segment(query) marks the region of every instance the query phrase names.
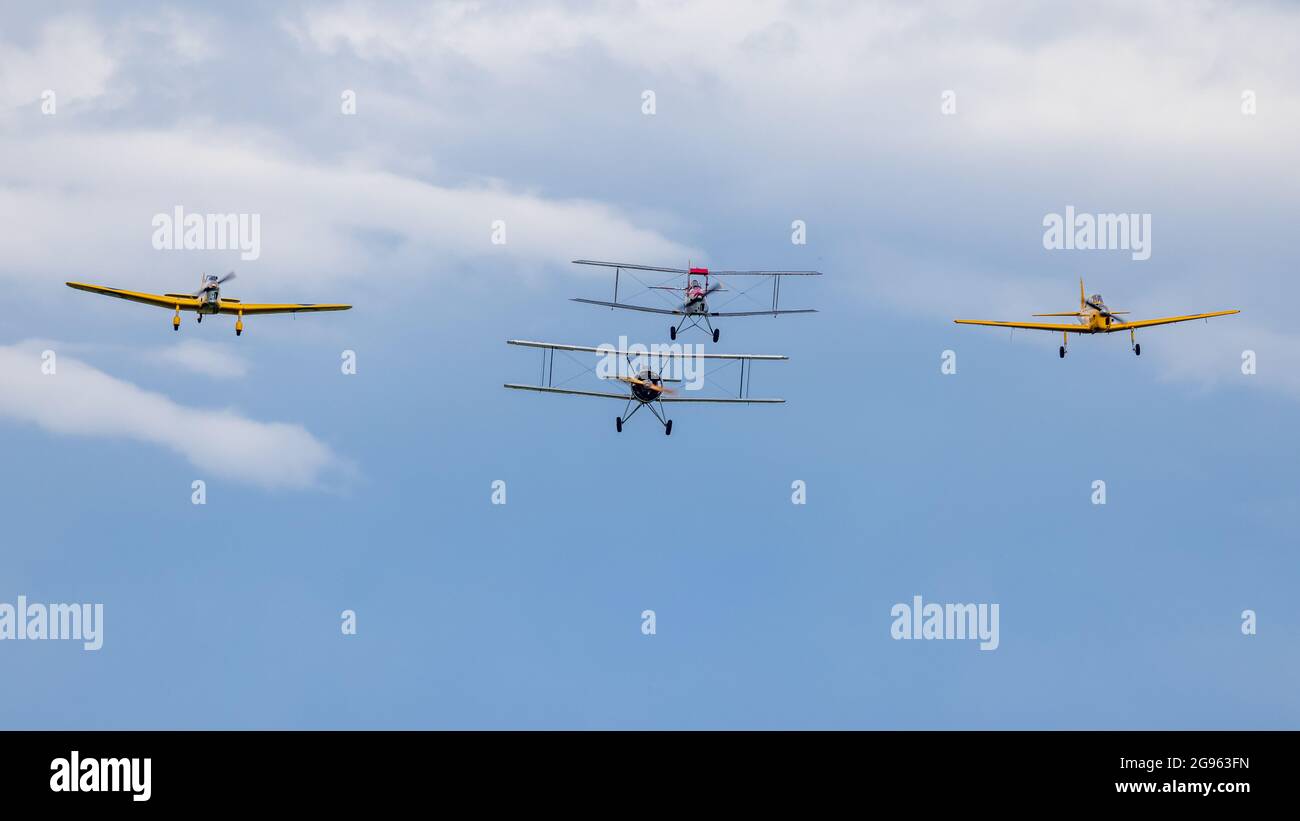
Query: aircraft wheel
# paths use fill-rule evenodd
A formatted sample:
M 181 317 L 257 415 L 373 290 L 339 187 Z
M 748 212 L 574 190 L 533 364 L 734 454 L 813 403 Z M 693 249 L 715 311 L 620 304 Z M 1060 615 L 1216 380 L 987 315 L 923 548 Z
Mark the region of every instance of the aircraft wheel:
M 242 334 L 242 329 L 238 329 L 235 331 L 237 336 L 241 336 Z
M 677 334 L 677 330 L 675 326 L 670 326 L 670 339 L 675 341 Z
M 670 419 L 665 426 L 665 435 L 671 435 L 673 422 Z
M 1059 356 L 1060 358 L 1064 358 L 1066 354 L 1066 350 L 1064 346 L 1060 346 L 1059 349 Z
M 202 315 L 203 314 L 199 313 L 196 316 L 196 321 L 201 324 L 202 320 Z
M 718 343 L 720 336 L 720 329 L 713 329 L 713 342 Z
M 1138 344 L 1135 344 L 1134 349 L 1135 355 L 1140 356 L 1141 350 L 1140 343 L 1136 343 Z
M 621 417 L 616 417 L 616 431 L 621 433 L 623 426 L 623 421 Z

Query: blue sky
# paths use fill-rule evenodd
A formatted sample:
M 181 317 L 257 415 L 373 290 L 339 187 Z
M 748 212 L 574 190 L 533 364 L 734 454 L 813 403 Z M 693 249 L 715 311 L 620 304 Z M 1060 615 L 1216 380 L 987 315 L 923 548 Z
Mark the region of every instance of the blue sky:
M 904 4 L 753 4 L 739 12 L 689 5 L 539 4 L 531 7 L 341 3 L 216 11 L 194 3 L 112 12 L 76 5 L 5 13 L 0 35 L 0 285 L 0 445 L 5 457 L 0 601 L 103 602 L 104 648 L 88 653 L 75 642 L 0 642 L 10 675 L 0 682 L 0 726 L 19 728 L 1290 728 L 1300 725 L 1294 416 L 1300 396 L 1300 342 L 1290 329 L 1300 115 L 1292 8 L 1105 4 L 1074 12 L 1008 4 L 980 12 L 922 13 Z M 826 277 L 785 287 L 782 302 L 821 308 L 819 315 L 727 321 L 717 350 L 790 355 L 754 368 L 753 392 L 787 398 L 781 407 L 675 409 L 671 438 L 640 416 L 616 435 L 617 403 L 506 392 L 501 383 L 535 379 L 539 354 L 505 346 L 508 337 L 565 342 L 666 341 L 662 318 L 577 306 L 569 296 L 606 297 L 610 280 L 567 262 L 580 257 L 723 267 L 818 268 Z M 164 292 L 190 289 L 201 270 L 240 272 L 224 293 L 247 300 L 351 301 L 347 314 L 252 318 L 238 340 L 225 317 L 171 331 L 169 313 L 65 289 L 70 279 Z M 952 317 L 1012 319 L 1073 308 L 1080 275 L 1113 306 L 1143 316 L 1238 307 L 1242 315 L 1143 332 L 1140 359 L 1120 337 L 1076 339 L 1062 362 L 1053 336 L 953 326 Z M 262 214 L 262 255 L 152 249 L 150 217 L 180 204 L 188 210 Z M 1041 219 L 1065 209 L 1152 214 L 1153 257 L 1140 263 L 1121 251 L 1045 251 Z M 890 608 L 919 594 L 927 601 L 998 603 L 1001 645 L 890 639 Z M 60 374 L 35 379 L 41 350 L 58 353 Z M 357 115 L 339 114 L 341 90 L 357 92 Z M 490 244 L 491 220 L 506 220 L 508 244 Z M 808 245 L 790 244 L 793 219 L 808 223 Z M 342 610 L 357 612 L 357 636 L 340 634 Z M 40 93 L 57 91 L 57 114 L 41 115 Z M 790 504 L 792 481 L 807 482 L 808 504 Z M 207 505 L 189 503 L 194 479 L 207 482 Z M 957 114 L 939 113 L 944 89 L 957 92 Z M 356 351 L 357 374 L 340 373 L 341 351 Z M 641 634 L 642 610 L 656 610 L 657 634 Z M 1258 634 L 1241 634 L 1244 609 L 1258 613 Z M 956 351 L 957 374 L 940 374 L 942 351 Z M 1241 114 L 1242 90 L 1257 93 L 1258 113 Z M 489 503 L 496 479 L 507 482 L 507 505 Z M 1090 503 L 1095 479 L 1107 482 L 1107 504 Z M 1246 349 L 1257 352 L 1258 373 L 1240 373 Z M 641 114 L 644 90 L 656 91 L 656 114 Z

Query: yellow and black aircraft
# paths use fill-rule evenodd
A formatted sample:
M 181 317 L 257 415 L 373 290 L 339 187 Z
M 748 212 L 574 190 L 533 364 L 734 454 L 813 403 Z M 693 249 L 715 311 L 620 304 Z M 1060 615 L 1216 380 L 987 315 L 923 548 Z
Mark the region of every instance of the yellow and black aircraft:
M 172 322 L 174 331 L 180 328 L 180 311 L 196 311 L 198 323 L 202 321 L 202 315 L 229 314 L 236 315 L 235 331 L 237 336 L 242 334 L 243 326 L 242 317 L 247 315 L 349 310 L 351 305 L 344 304 L 277 304 L 243 303 L 239 300 L 220 296 L 220 285 L 236 277 L 233 271 L 219 278 L 215 275 L 203 275 L 200 289 L 191 294 L 167 294 L 159 295 L 75 282 L 66 282 L 72 288 L 175 310 Z
M 1234 314 L 1239 310 L 1229 310 L 1142 320 L 1129 322 L 1116 318 L 1128 311 L 1112 311 L 1105 304 L 1100 294 L 1085 296 L 1084 281 L 1080 278 L 1080 305 L 1078 311 L 1072 312 L 1033 314 L 1038 317 L 1076 317 L 1077 323 L 1043 323 L 956 319 L 957 324 L 978 325 L 1062 332 L 1063 342 L 1059 349 L 1059 358 L 1066 356 L 1069 333 L 1087 334 L 1108 333 L 1129 330 L 1132 351 L 1139 356 L 1142 348 L 1134 339 L 1134 329 Z

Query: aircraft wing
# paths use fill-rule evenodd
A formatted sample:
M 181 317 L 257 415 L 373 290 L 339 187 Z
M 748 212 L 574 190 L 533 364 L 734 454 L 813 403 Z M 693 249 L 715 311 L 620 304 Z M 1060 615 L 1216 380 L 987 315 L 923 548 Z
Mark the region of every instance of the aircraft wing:
M 1140 328 L 1186 321 L 1209 318 L 1240 313 L 1240 310 L 1227 310 L 1214 312 L 1170 317 L 1111 324 L 1109 331 Z
M 506 388 L 539 392 L 548 393 L 627 400 L 632 398 L 629 393 L 617 393 L 597 392 L 527 385 L 507 383 L 503 386 Z
M 708 270 L 709 277 L 725 276 L 821 276 L 822 272 L 814 271 L 774 271 L 752 270 Z M 624 269 L 629 270 L 638 270 L 682 274 L 691 273 L 688 269 L 673 268 L 590 260 L 572 260 L 576 264 L 580 264 Z
M 1089 332 L 1088 326 L 1075 323 L 1066 324 L 1050 323 L 1010 322 L 997 321 L 957 319 L 953 321 L 958 324 L 979 325 L 986 326 L 1041 330 L 1072 333 L 1085 333 Z
M 690 272 L 686 269 L 661 267 L 619 263 L 615 262 L 599 261 L 581 259 L 572 261 L 572 263 L 596 266 L 617 268 L 629 270 L 637 270 L 681 274 L 686 274 Z
M 676 402 L 736 404 L 769 404 L 784 403 L 785 399 L 775 398 L 713 398 L 661 397 L 661 402 Z
M 507 340 L 507 344 L 520 346 L 564 351 L 666 358 L 682 358 L 688 356 L 694 358 L 697 354 L 690 354 L 683 351 L 632 351 L 616 350 L 612 347 L 603 348 L 539 342 L 523 340 Z M 720 354 L 698 354 L 701 358 L 714 359 L 758 361 L 772 361 L 789 360 L 786 355 Z
M 242 314 L 246 315 L 309 312 L 349 310 L 352 306 L 345 304 L 271 304 L 241 303 L 236 300 L 222 299 L 220 313 L 225 314 Z
M 817 312 L 816 309 L 777 309 L 775 310 L 742 311 L 738 312 L 712 311 L 707 314 L 712 317 L 730 317 L 753 316 L 774 316 L 780 314 L 813 313 Z
M 74 282 L 66 282 L 67 286 L 76 289 L 169 309 L 173 310 L 177 308 L 192 310 L 199 306 L 199 300 L 191 295 L 161 295 L 120 289 L 97 285 Z
M 684 311 L 678 310 L 664 309 L 620 303 L 594 300 L 579 298 L 575 298 L 570 301 L 609 307 L 637 311 L 669 315 L 680 316 L 684 315 Z
M 614 308 L 677 316 L 686 315 L 684 311 L 643 306 L 579 298 L 575 298 L 570 301 Z M 723 311 L 710 311 L 706 314 L 711 317 L 773 316 L 780 314 L 813 313 L 816 309 L 778 309 L 772 310 L 738 311 L 731 312 Z M 704 316 L 704 312 L 691 315 Z
M 787 271 L 745 270 L 709 270 L 709 277 L 742 276 L 822 276 L 822 272 L 807 270 L 809 271 Z

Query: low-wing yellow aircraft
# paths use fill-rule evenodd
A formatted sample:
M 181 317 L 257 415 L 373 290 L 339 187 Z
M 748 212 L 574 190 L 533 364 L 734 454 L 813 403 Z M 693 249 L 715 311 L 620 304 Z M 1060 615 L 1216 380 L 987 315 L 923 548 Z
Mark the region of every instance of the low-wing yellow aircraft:
M 1054 313 L 1033 314 L 1037 317 L 1075 317 L 1078 323 L 1038 323 L 956 319 L 954 323 L 961 324 L 1053 331 L 1062 332 L 1063 342 L 1059 349 L 1059 358 L 1065 358 L 1070 333 L 1086 334 L 1107 333 L 1129 330 L 1132 351 L 1140 357 L 1141 347 L 1135 340 L 1134 329 L 1227 315 L 1238 314 L 1239 310 L 1229 310 L 1135 321 L 1130 322 L 1116 318 L 1128 311 L 1112 311 L 1105 304 L 1100 294 L 1085 296 L 1084 282 L 1080 278 L 1080 305 L 1078 311 Z
M 220 297 L 220 286 L 236 277 L 233 271 L 222 277 L 211 274 L 201 276 L 201 287 L 191 294 L 179 294 L 171 293 L 160 295 L 75 282 L 65 283 L 71 288 L 176 310 L 172 321 L 173 329 L 178 331 L 180 326 L 180 311 L 196 311 L 198 323 L 202 321 L 203 315 L 228 314 L 236 315 L 235 332 L 237 336 L 243 333 L 243 315 L 349 310 L 351 305 L 344 304 L 278 304 L 244 303 L 237 299 Z

